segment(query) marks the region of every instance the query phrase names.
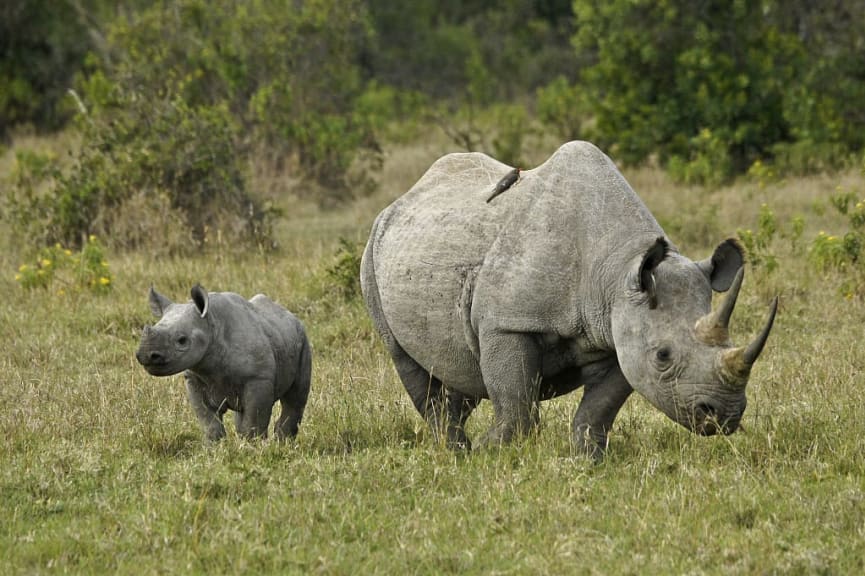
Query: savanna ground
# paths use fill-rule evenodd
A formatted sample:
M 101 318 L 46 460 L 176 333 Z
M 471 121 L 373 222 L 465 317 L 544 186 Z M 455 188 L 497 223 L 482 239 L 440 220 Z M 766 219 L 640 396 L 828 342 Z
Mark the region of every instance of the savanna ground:
M 717 242 L 743 228 L 755 228 L 762 203 L 774 213 L 780 229 L 764 251 L 777 258 L 778 267 L 750 266 L 732 324 L 735 342 L 744 343 L 762 324 L 772 295 L 781 294 L 780 313 L 766 350 L 752 373 L 743 430 L 729 437 L 696 438 L 634 395 L 618 417 L 605 463 L 596 466 L 572 454 L 568 429 L 581 392 L 543 404 L 540 434 L 500 451 L 457 455 L 434 443 L 408 400 L 358 298 L 344 295 L 345 279 L 332 272 L 341 238 L 361 245 L 376 212 L 411 185 L 448 146 L 442 141 L 390 150 L 379 191 L 329 212 L 291 196 L 281 198 L 287 216 L 276 231 L 281 247 L 276 253 L 236 253 L 216 245 L 199 257 L 165 260 L 142 253 L 107 253 L 114 286 L 108 295 L 23 289 L 13 279 L 21 260 L 20 240 L 4 232 L 0 254 L 0 436 L 0 489 L 4 513 L 0 528 L 2 573 L 367 573 L 623 574 L 714 573 L 851 574 L 865 570 L 865 406 L 863 402 L 862 299 L 840 294 L 841 273 L 820 273 L 809 263 L 807 245 L 821 230 L 844 229 L 844 219 L 829 207 L 829 197 L 840 188 L 865 193 L 861 171 L 768 184 L 744 181 L 715 191 L 674 185 L 657 169 L 628 170 L 624 173 L 682 251 L 695 259 L 707 256 Z M 218 447 L 205 446 L 186 400 L 181 377 L 150 378 L 133 358 L 141 326 L 152 321 L 145 297 L 150 283 L 174 299 L 187 299 L 190 286 L 199 280 L 207 289 L 268 294 L 295 312 L 305 323 L 315 350 L 313 390 L 299 437 L 289 444 L 241 442 L 233 433 Z M 469 422 L 475 437 L 492 422 L 488 402 Z M 805 230 L 797 241 L 786 224 L 796 215 L 804 218 Z M 541 161 L 553 147 L 536 151 L 534 161 Z M 5 173 L 11 161 L 8 151 L 1 162 Z

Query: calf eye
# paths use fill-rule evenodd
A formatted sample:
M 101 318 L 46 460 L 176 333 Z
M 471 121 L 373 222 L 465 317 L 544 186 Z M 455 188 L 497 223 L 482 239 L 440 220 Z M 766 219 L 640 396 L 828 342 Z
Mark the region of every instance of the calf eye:
M 672 357 L 672 351 L 667 347 L 663 347 L 657 350 L 656 355 L 657 360 L 661 363 L 665 363 L 670 361 Z

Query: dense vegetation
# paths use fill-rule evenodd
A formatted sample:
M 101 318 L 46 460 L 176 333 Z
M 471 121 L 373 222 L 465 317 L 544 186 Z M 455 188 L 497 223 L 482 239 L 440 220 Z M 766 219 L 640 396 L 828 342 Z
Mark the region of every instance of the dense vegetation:
M 759 329 L 772 296 L 781 294 L 781 310 L 767 347 L 752 373 L 742 430 L 729 437 L 700 438 L 677 426 L 635 394 L 614 425 L 607 461 L 597 467 L 571 452 L 570 425 L 581 391 L 542 404 L 540 433 L 506 450 L 457 455 L 434 443 L 403 389 L 354 289 L 357 248 L 377 211 L 407 188 L 451 143 L 441 137 L 388 150 L 379 192 L 325 211 L 311 200 L 295 200 L 274 232 L 280 251 L 235 253 L 220 245 L 189 257 L 155 258 L 145 251 L 102 251 L 109 270 L 100 267 L 99 244 L 41 258 L 62 260 L 42 289 L 23 290 L 13 278 L 16 238 L 0 243 L 0 372 L 5 376 L 0 391 L 0 485 L 6 516 L 0 527 L 0 552 L 6 574 L 72 573 L 445 574 L 859 574 L 865 569 L 865 428 L 860 344 L 865 301 L 843 291 L 854 275 L 838 232 L 861 229 L 863 208 L 848 202 L 845 216 L 827 199 L 863 189 L 865 178 L 855 172 L 709 190 L 676 184 L 657 168 L 629 169 L 624 173 L 686 255 L 703 259 L 719 240 L 744 228 L 760 258 L 748 270 L 732 323 L 734 342 L 745 342 Z M 305 322 L 315 351 L 313 391 L 296 443 L 242 443 L 233 431 L 219 447 L 205 447 L 179 377 L 151 378 L 133 359 L 141 325 L 153 321 L 146 300 L 150 283 L 175 299 L 184 299 L 199 280 L 208 288 L 270 294 Z M 490 403 L 483 403 L 468 424 L 474 439 L 491 425 Z M 808 238 L 823 238 L 827 251 L 811 251 Z M 537 162 L 552 150 L 548 145 L 529 158 Z M 0 170 L 15 159 L 5 155 Z M 35 149 L 47 142 L 28 140 Z
M 168 250 L 176 253 L 206 244 L 216 233 L 263 248 L 272 246 L 273 192 L 254 180 L 266 167 L 286 176 L 292 190 L 317 198 L 325 204 L 370 193 L 381 168 L 383 146 L 442 129 L 458 148 L 484 150 L 509 163 L 523 165 L 539 134 L 594 140 L 622 163 L 657 162 L 685 182 L 717 184 L 757 167 L 796 175 L 861 164 L 865 133 L 865 45 L 859 32 L 865 25 L 863 3 L 845 0 L 818 6 L 808 2 L 751 1 L 547 0 L 389 2 L 380 0 L 146 1 L 78 0 L 63 2 L 4 3 L 0 21 L 0 137 L 9 138 L 27 125 L 44 132 L 73 124 L 79 137 L 68 158 L 21 157 L 12 181 L 7 219 L 34 244 L 73 243 L 95 232 L 121 247 L 151 247 L 163 229 L 140 221 L 170 222 L 190 231 Z M 132 224 L 117 216 L 132 210 L 149 214 Z
M 865 107 L 865 2 L 586 0 L 248 0 L 29 0 L 0 3 L 0 405 L 0 488 L 6 514 L 0 529 L 0 557 L 8 574 L 70 573 L 583 574 L 858 574 L 865 570 L 865 426 L 860 347 L 865 299 Z M 729 437 L 696 438 L 634 395 L 618 417 L 605 463 L 596 466 L 572 453 L 568 428 L 581 391 L 543 404 L 540 433 L 501 451 L 454 454 L 433 442 L 404 391 L 358 297 L 359 253 L 375 214 L 414 183 L 431 162 L 449 150 L 482 150 L 512 164 L 534 167 L 565 139 L 590 138 L 609 152 L 684 255 L 702 259 L 723 237 L 738 236 L 749 254 L 746 280 L 732 321 L 733 339 L 742 343 L 761 326 L 770 298 L 781 295 L 778 321 L 751 378 L 742 430 Z M 315 350 L 313 392 L 296 442 L 243 442 L 233 433 L 217 448 L 203 445 L 179 378 L 151 378 L 133 360 L 141 326 L 151 320 L 145 297 L 150 284 L 177 300 L 197 281 L 214 290 L 268 294 L 302 318 Z M 483 403 L 468 424 L 474 438 L 491 424 L 490 403 Z

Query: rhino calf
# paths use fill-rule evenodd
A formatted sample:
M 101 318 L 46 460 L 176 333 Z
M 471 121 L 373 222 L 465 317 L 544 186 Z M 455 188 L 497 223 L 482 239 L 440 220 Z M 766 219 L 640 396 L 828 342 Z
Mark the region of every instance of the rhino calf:
M 189 400 L 208 441 L 217 441 L 226 435 L 222 417 L 227 410 L 234 410 L 237 432 L 247 438 L 266 437 L 274 402 L 279 400 L 283 408 L 275 429 L 275 436 L 280 439 L 297 434 L 309 393 L 311 378 L 311 349 L 302 324 L 294 315 L 262 294 L 256 295 L 249 301 L 232 292 L 208 292 L 198 284 L 191 289 L 192 303 L 175 303 L 152 288 L 149 293 L 150 310 L 161 320 L 154 326 L 145 326 L 136 359 L 153 376 L 170 376 L 184 371 Z

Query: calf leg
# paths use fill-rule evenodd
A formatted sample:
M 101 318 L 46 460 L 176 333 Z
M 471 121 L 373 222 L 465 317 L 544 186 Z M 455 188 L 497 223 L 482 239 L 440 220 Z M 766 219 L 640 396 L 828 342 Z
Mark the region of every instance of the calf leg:
M 248 439 L 267 436 L 268 429 L 274 402 L 273 395 L 273 387 L 270 381 L 254 381 L 245 383 L 241 397 L 242 410 L 235 414 L 235 421 L 238 433 Z
M 280 399 L 281 407 L 281 413 L 275 428 L 275 437 L 279 440 L 296 436 L 302 419 L 311 385 L 311 351 L 308 343 L 306 343 L 302 352 L 295 381 L 286 394 Z
M 184 373 L 186 384 L 187 392 L 191 407 L 203 430 L 206 440 L 210 442 L 216 442 L 222 439 L 226 433 L 222 421 L 222 417 L 226 410 L 225 406 L 215 406 L 210 402 L 206 393 L 207 385 L 195 374 L 188 371 Z

